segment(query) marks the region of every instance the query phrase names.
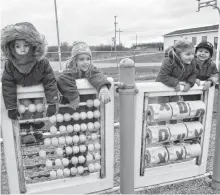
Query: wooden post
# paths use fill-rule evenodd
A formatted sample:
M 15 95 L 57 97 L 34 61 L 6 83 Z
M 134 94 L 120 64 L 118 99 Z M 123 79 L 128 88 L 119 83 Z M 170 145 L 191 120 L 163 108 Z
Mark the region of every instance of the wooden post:
M 13 131 L 14 137 L 13 137 L 15 145 L 16 156 L 17 160 L 16 159 L 18 171 L 19 177 L 19 184 L 21 193 L 25 193 L 26 191 L 25 179 L 24 175 L 23 164 L 22 155 L 22 151 L 20 139 L 20 130 L 18 121 L 13 121 Z
M 101 97 L 100 111 L 101 115 L 100 124 L 101 122 L 101 130 L 100 132 L 101 136 L 100 140 L 101 138 L 101 167 L 100 176 L 101 178 L 105 178 L 106 176 L 106 149 L 105 145 L 106 147 L 106 139 L 105 141 L 106 133 L 105 116 L 105 104 L 103 100 L 103 97 Z
M 14 137 L 13 131 L 12 120 L 8 118 L 8 114 L 4 104 L 3 97 L 1 96 L 2 97 L 1 108 L 1 117 L 2 127 L 2 131 L 4 142 L 4 148 L 5 162 L 8 176 L 8 180 L 9 188 L 11 194 L 20 194 L 19 180 L 19 176 L 17 166 L 16 152 L 15 148 Z M 2 91 L 1 88 L 0 91 Z
M 125 86 L 123 87 L 119 86 L 120 108 L 120 192 L 123 194 L 133 194 L 134 192 L 134 149 L 134 135 L 135 137 L 134 130 L 134 111 L 135 81 L 135 68 L 133 60 L 126 58 L 128 59 L 122 59 L 119 64 L 120 84 Z M 131 87 L 125 87 L 129 85 Z

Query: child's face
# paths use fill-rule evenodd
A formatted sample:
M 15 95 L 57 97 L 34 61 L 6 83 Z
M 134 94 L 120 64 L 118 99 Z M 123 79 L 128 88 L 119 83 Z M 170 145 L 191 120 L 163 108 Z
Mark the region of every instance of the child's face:
M 77 64 L 78 68 L 82 70 L 83 71 L 87 71 L 91 63 L 91 57 L 89 55 L 83 54 L 81 54 L 77 56 Z
M 180 57 L 183 63 L 186 64 L 190 64 L 194 57 L 194 50 L 192 49 L 188 49 L 184 51 L 185 52 L 180 53 Z
M 210 52 L 205 48 L 199 48 L 196 53 L 197 60 L 198 59 L 201 61 L 205 61 L 211 57 Z
M 28 54 L 28 52 L 30 48 L 30 46 L 26 41 L 22 40 L 16 40 L 15 43 L 15 47 L 14 45 L 15 50 L 18 55 L 25 55 L 27 52 Z

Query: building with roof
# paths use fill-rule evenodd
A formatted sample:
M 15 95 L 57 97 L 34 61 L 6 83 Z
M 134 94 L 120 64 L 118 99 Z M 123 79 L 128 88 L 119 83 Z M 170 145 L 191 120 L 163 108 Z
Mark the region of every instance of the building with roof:
M 197 28 L 184 29 L 178 30 L 168 33 L 164 35 L 164 49 L 166 49 L 170 46 L 174 45 L 176 41 L 183 40 L 187 40 L 193 43 L 194 47 L 195 46 L 202 41 L 208 41 L 213 44 L 215 49 L 217 49 L 218 37 L 218 31 L 219 25 L 211 25 L 213 26 L 195 27 Z

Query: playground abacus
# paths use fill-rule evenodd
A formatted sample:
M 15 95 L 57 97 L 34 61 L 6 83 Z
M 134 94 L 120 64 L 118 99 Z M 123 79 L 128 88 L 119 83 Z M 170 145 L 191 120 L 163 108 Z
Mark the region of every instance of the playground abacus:
M 10 193 L 91 193 L 109 189 L 114 190 L 114 146 L 114 83 L 112 78 L 108 78 L 112 85 L 110 90 L 111 102 L 107 104 L 98 99 L 97 92 L 86 79 L 77 79 L 77 85 L 80 95 L 80 103 L 78 108 L 71 113 L 68 105 L 57 105 L 58 113 L 51 117 L 34 118 L 32 117 L 13 121 L 8 118 L 6 110 L 2 102 L 2 125 L 4 145 L 4 150 Z M 133 61 L 129 59 L 123 59 L 120 63 L 120 81 L 117 85 L 120 98 L 120 168 L 120 193 L 132 193 L 140 188 L 179 182 L 207 176 L 206 169 L 215 90 L 214 86 L 204 92 L 201 86 L 195 86 L 188 92 L 177 92 L 161 83 L 151 82 L 134 82 L 135 69 Z M 44 137 L 31 144 L 22 144 L 20 136 L 27 134 L 25 130 L 20 130 L 19 124 L 42 122 L 46 123 L 45 128 L 41 129 Z M 17 99 L 44 98 L 44 88 L 40 85 L 32 87 L 17 87 Z M 200 99 L 193 101 L 182 101 L 159 104 L 155 102 L 155 98 L 161 96 L 175 96 L 177 95 L 199 95 Z M 45 112 L 47 105 L 40 103 L 27 106 L 18 104 L 18 109 L 21 115 L 25 113 Z M 219 178 L 215 179 L 212 186 L 219 189 Z M 214 166 L 214 171 L 219 172 L 219 167 Z M 175 123 L 169 122 L 176 119 Z M 159 124 L 162 120 L 165 124 Z

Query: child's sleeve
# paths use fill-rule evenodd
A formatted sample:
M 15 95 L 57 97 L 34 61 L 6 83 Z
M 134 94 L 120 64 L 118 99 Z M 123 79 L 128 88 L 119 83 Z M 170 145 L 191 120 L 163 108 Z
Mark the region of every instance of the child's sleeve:
M 170 87 L 175 87 L 179 84 L 179 80 L 176 78 L 170 75 L 172 75 L 173 66 L 171 61 L 169 60 L 171 59 L 165 59 L 162 63 L 162 65 L 160 69 L 156 80 L 157 82 L 161 82 L 166 85 Z
M 58 103 L 58 93 L 57 84 L 54 73 L 50 65 L 48 60 L 45 58 L 39 63 L 42 63 L 44 68 L 43 71 L 43 75 L 42 82 L 44 87 L 45 97 L 46 95 L 47 104 L 53 104 Z
M 197 75 L 196 72 L 196 65 L 195 64 L 191 64 L 193 65 L 193 69 L 191 73 L 188 78 L 187 77 L 186 83 L 189 83 L 191 87 L 193 87 L 195 83 Z
M 75 74 L 70 71 L 64 71 L 57 79 L 57 85 L 60 92 L 69 102 L 74 100 L 79 96 L 79 92 L 78 92 L 74 75 Z
M 96 88 L 98 92 L 100 91 L 101 87 L 106 86 L 109 90 L 111 86 L 111 83 L 108 81 L 106 76 L 104 76 L 102 72 L 96 67 L 92 64 L 90 69 L 86 77 L 87 77 L 88 81 Z
M 211 82 L 215 85 L 219 80 L 219 71 L 218 71 L 215 63 L 213 61 L 211 64 L 211 72 L 212 70 L 210 78 L 206 80 L 212 81 Z
M 12 67 L 13 69 L 12 65 L 10 68 L 10 62 L 8 61 L 6 61 L 4 71 L 2 77 L 2 92 L 5 105 L 5 106 L 7 110 L 16 109 L 17 107 L 17 89 L 16 82 L 13 76 L 13 72 Z

